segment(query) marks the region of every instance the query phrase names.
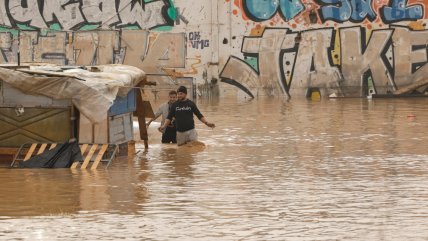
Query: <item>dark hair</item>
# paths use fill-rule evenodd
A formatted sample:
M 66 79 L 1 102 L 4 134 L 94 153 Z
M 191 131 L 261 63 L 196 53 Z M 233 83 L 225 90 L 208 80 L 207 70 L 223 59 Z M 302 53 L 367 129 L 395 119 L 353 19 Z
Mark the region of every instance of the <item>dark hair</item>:
M 174 90 L 173 90 L 169 92 L 169 95 L 177 95 L 177 92 Z
M 181 92 L 187 94 L 187 88 L 184 86 L 180 86 L 177 90 L 177 92 Z

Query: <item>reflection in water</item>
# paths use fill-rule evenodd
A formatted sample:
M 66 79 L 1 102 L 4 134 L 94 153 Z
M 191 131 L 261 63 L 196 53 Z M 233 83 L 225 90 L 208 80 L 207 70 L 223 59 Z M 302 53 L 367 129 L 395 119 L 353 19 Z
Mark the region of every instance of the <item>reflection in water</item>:
M 80 239 L 176 240 L 415 240 L 425 240 L 428 235 L 428 190 L 428 154 L 424 144 L 427 140 L 426 127 L 428 123 L 427 99 L 376 100 L 350 99 L 310 101 L 267 99 L 247 102 L 224 100 L 215 103 L 199 102 L 200 109 L 218 126 L 213 131 L 197 122 L 198 135 L 207 146 L 179 147 L 160 144 L 160 135 L 154 127 L 150 130 L 150 150 L 144 151 L 140 145 L 136 157 L 116 159 L 110 169 L 96 171 L 0 169 L 0 239 L 29 239 L 33 240 Z

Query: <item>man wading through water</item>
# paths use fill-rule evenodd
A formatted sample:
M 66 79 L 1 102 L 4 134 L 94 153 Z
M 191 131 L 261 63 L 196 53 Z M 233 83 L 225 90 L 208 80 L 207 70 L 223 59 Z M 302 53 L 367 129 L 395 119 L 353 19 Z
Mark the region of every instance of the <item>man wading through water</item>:
M 175 119 L 177 134 L 177 146 L 183 145 L 189 142 L 197 140 L 197 133 L 195 129 L 195 125 L 193 117 L 194 113 L 200 121 L 209 127 L 214 128 L 216 124 L 208 122 L 198 109 L 195 103 L 187 98 L 187 90 L 185 86 L 180 86 L 177 91 L 178 97 L 178 101 L 174 102 L 171 106 L 168 116 L 163 125 L 159 127 L 159 131 L 163 131 L 171 122 L 175 117 Z
M 158 110 L 155 114 L 155 117 L 150 120 L 147 124 L 147 128 L 151 123 L 151 122 L 155 120 L 160 116 L 162 115 L 161 126 L 164 124 L 167 117 L 172 104 L 177 101 L 177 92 L 175 91 L 170 91 L 169 94 L 169 100 L 168 102 L 161 105 Z M 176 128 L 174 124 L 174 123 L 166 125 L 168 126 L 162 131 L 162 138 L 161 142 L 164 143 L 176 143 Z

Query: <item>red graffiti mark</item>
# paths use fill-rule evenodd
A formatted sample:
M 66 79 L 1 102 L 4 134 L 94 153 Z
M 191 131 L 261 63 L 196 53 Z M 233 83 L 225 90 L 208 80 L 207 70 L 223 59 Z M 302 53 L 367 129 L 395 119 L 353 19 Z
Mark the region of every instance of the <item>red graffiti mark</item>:
M 246 15 L 244 11 L 242 11 L 243 7 L 242 2 L 242 0 L 234 0 L 235 7 L 236 5 L 240 10 L 241 8 L 241 15 L 243 19 L 243 20 L 247 21 L 250 20 Z
M 237 15 L 238 14 L 238 10 L 235 9 L 232 11 L 233 15 Z

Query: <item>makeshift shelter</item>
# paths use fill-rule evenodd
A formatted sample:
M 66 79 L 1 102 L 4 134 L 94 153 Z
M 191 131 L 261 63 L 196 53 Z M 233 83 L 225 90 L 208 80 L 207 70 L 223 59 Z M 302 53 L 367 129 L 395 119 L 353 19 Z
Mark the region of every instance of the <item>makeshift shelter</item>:
M 0 149 L 16 149 L 25 143 L 44 142 L 65 142 L 75 137 L 80 143 L 109 143 L 122 144 L 133 140 L 133 112 L 137 111 L 137 97 L 142 98 L 139 87 L 145 84 L 145 72 L 135 67 L 123 65 L 107 65 L 86 67 L 82 66 L 72 67 L 68 66 L 40 65 L 32 65 L 28 66 L 8 67 L 0 67 Z

